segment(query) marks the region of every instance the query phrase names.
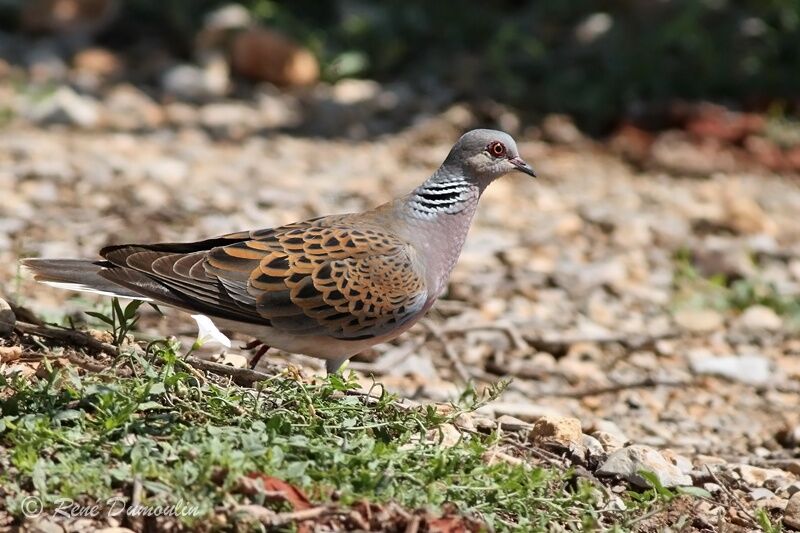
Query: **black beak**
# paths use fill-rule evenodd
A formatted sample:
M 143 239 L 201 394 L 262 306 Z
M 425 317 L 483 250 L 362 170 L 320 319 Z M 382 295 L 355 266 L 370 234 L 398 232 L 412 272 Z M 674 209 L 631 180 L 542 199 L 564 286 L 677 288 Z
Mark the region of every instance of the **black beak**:
M 529 175 L 536 178 L 536 174 L 533 168 L 519 156 L 508 159 L 510 160 L 508 161 L 519 171 Z

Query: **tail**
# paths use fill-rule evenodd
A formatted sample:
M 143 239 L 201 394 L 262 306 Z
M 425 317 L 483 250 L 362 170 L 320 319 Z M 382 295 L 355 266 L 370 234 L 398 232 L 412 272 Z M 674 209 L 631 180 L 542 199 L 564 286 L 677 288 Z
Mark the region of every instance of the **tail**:
M 24 259 L 20 262 L 34 274 L 35 280 L 55 287 L 72 290 L 147 301 L 151 301 L 151 299 L 101 276 L 100 272 L 106 268 L 113 266 L 105 261 L 95 261 L 79 259 Z

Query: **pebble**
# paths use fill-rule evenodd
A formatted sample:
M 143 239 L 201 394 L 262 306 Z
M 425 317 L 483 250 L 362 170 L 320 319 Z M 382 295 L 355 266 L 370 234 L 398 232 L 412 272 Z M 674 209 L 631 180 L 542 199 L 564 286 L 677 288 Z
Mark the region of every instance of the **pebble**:
M 789 499 L 784 511 L 783 520 L 783 525 L 787 526 L 796 530 L 800 530 L 800 491 L 791 496 Z
M 595 419 L 591 424 L 590 430 L 592 435 L 599 439 L 595 433 L 602 432 L 609 434 L 619 442 L 626 443 L 630 440 L 625 432 L 613 421 L 604 419 Z
M 595 465 L 606 458 L 607 456 L 606 450 L 598 439 L 589 435 L 583 435 L 580 444 L 585 452 L 586 459 L 590 465 Z
M 715 375 L 752 385 L 762 385 L 768 383 L 772 376 L 771 362 L 765 357 L 756 355 L 716 356 L 703 354 L 690 357 L 690 365 L 693 372 L 697 374 L 706 374 Z
M 158 182 L 172 186 L 180 186 L 189 175 L 190 168 L 185 161 L 174 158 L 165 157 L 161 158 L 153 158 L 144 165 L 145 174 L 150 178 Z
M 683 309 L 675 313 L 674 319 L 677 324 L 688 331 L 698 333 L 714 331 L 720 329 L 724 323 L 724 319 L 722 315 L 716 311 L 709 309 Z
M 601 464 L 596 473 L 599 476 L 619 476 L 639 488 L 649 488 L 649 483 L 638 473 L 643 470 L 654 473 L 664 487 L 684 486 L 692 485 L 692 477 L 682 472 L 655 449 L 644 445 L 632 445 L 612 453 L 605 462 Z
M 237 73 L 248 78 L 273 83 L 279 86 L 307 86 L 316 82 L 320 74 L 320 67 L 315 57 L 311 52 L 277 31 L 256 26 L 235 34 L 230 49 L 232 69 Z
M 78 71 L 101 77 L 109 77 L 118 73 L 122 68 L 122 63 L 119 57 L 111 51 L 105 48 L 95 47 L 89 47 L 78 52 L 73 58 L 73 64 Z
M 705 277 L 723 275 L 729 278 L 743 278 L 752 276 L 756 273 L 749 251 L 742 246 L 734 246 L 727 240 L 709 238 L 704 241 L 702 245 L 692 250 L 692 264 L 699 274 Z
M 782 512 L 786 507 L 788 503 L 786 499 L 774 496 L 757 500 L 755 505 L 759 508 L 764 509 L 768 509 L 773 511 Z
M 786 495 L 792 495 L 788 493 L 792 487 L 797 482 L 797 478 L 793 476 L 782 475 L 780 476 L 771 477 L 764 482 L 764 487 L 780 495 L 784 495 L 783 493 L 787 493 Z
M 112 89 L 105 100 L 106 121 L 111 128 L 126 131 L 144 130 L 156 128 L 164 122 L 165 116 L 164 112 L 149 95 L 133 86 L 126 84 L 121 84 Z
M 215 73 L 210 73 L 204 69 L 192 64 L 179 64 L 165 71 L 161 78 L 161 86 L 166 93 L 171 94 L 182 100 L 197 101 L 221 96 L 226 92 L 227 87 L 220 87 L 220 83 L 215 78 Z
M 566 446 L 573 444 L 580 444 L 584 436 L 581 430 L 581 423 L 579 419 L 568 417 L 544 416 L 535 421 L 529 437 L 535 442 L 542 443 L 555 441 L 557 443 Z
M 566 144 L 574 144 L 582 141 L 584 136 L 574 123 L 570 116 L 559 114 L 550 114 L 545 117 L 541 125 L 543 134 L 547 140 L 557 143 Z
M 482 416 L 476 416 L 472 419 L 477 430 L 487 433 L 494 431 L 497 427 L 501 425 L 500 419 L 509 415 L 504 415 L 495 419 Z M 515 419 L 518 424 L 530 426 L 530 425 Z M 509 431 L 513 431 L 512 429 L 508 429 Z
M 332 87 L 331 94 L 332 100 L 337 103 L 343 105 L 354 105 L 362 103 L 375 101 L 382 92 L 382 86 L 373 80 L 344 79 L 338 82 Z
M 734 470 L 739 473 L 743 482 L 752 487 L 763 487 L 766 481 L 772 478 L 785 476 L 785 472 L 777 469 L 770 469 L 752 466 L 750 465 L 741 464 L 735 466 Z
M 795 475 L 800 476 L 800 457 L 795 459 L 788 459 L 780 463 L 780 468 Z
M 65 529 L 52 518 L 46 517 L 38 517 L 32 521 L 28 526 L 28 531 L 31 533 L 63 533 Z
M 679 469 L 682 473 L 689 474 L 693 469 L 693 465 L 691 460 L 685 456 L 670 449 L 665 449 L 660 452 L 662 456 Z
M 736 324 L 742 329 L 754 333 L 765 332 L 773 332 L 779 330 L 783 327 L 783 321 L 779 315 L 771 308 L 761 305 L 754 305 L 746 309 L 739 317 Z
M 728 462 L 724 459 L 716 456 L 703 454 L 698 454 L 694 456 L 694 464 L 699 467 L 705 467 L 706 465 L 713 466 L 725 465 Z
M 619 435 L 603 431 L 595 431 L 590 435 L 599 441 L 606 453 L 611 453 L 624 447 L 626 443 Z
M 750 491 L 750 496 L 753 501 L 757 501 L 775 497 L 775 494 L 771 490 L 764 488 L 757 488 Z
M 258 126 L 256 119 L 258 115 L 252 107 L 248 105 L 236 102 L 221 102 L 207 104 L 200 109 L 200 121 L 202 125 L 217 134 L 233 138 L 240 138 L 252 131 Z
M 222 31 L 246 27 L 253 21 L 249 11 L 243 6 L 239 4 L 229 3 L 210 11 L 205 17 L 203 30 Z
M 248 368 L 249 363 L 248 358 L 240 354 L 230 353 L 224 352 L 220 359 L 216 361 L 217 363 L 238 368 Z
M 496 416 L 505 415 L 509 415 L 527 422 L 534 422 L 544 416 L 552 415 L 557 416 L 564 416 L 553 408 L 537 404 L 517 402 L 493 402 L 490 406 L 493 410 Z
M 8 336 L 13 332 L 16 321 L 15 315 L 8 302 L 1 298 L 0 299 L 0 337 Z
M 496 425 L 506 431 L 514 432 L 524 430 L 526 431 L 531 429 L 531 424 L 520 419 L 509 415 L 501 415 L 496 418 Z
M 433 442 L 444 448 L 449 448 L 454 446 L 462 440 L 463 436 L 461 431 L 455 426 L 451 424 L 442 424 L 442 425 L 428 432 L 427 438 L 429 442 Z
M 796 281 L 800 282 L 800 259 L 793 259 L 789 262 L 788 271 Z
M 28 115 L 34 122 L 45 125 L 58 124 L 63 124 L 85 128 L 90 128 L 98 124 L 100 117 L 100 113 L 98 105 L 94 99 L 88 96 L 80 95 L 68 87 L 62 85 L 49 96 L 31 106 L 28 111 Z
M 199 114 L 196 108 L 183 102 L 173 102 L 164 106 L 164 110 L 165 116 L 168 122 L 176 126 L 189 127 L 196 125 L 199 121 Z
M 0 363 L 7 363 L 12 362 L 17 360 L 21 357 L 22 353 L 22 347 L 18 345 L 12 346 L 0 346 Z

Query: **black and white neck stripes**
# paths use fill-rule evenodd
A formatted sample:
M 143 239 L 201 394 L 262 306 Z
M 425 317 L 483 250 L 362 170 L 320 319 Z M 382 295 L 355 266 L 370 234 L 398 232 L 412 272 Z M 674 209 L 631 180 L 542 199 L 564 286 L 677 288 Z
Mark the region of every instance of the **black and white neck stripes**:
M 438 179 L 434 176 L 412 192 L 408 200 L 408 204 L 413 213 L 426 217 L 441 214 L 456 214 L 460 213 L 477 202 L 480 192 L 478 187 L 462 178 Z

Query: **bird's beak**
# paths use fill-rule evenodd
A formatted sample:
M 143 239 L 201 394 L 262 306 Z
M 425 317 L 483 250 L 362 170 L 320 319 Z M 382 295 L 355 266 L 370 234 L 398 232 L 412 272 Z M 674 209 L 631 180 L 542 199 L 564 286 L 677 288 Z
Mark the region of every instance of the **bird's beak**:
M 529 175 L 536 178 L 536 174 L 533 168 L 519 156 L 508 159 L 510 160 L 508 161 L 519 171 Z

